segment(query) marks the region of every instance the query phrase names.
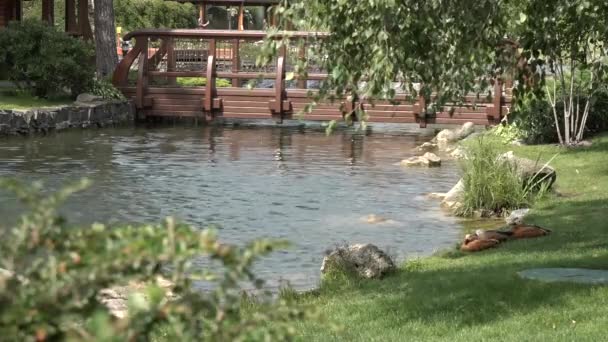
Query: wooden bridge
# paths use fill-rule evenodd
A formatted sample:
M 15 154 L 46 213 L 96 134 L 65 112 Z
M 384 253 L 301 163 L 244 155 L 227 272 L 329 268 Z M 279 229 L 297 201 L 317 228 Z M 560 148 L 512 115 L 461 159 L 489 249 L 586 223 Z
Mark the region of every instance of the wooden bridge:
M 271 65 L 263 68 L 256 67 L 255 60 L 260 48 L 259 43 L 267 34 L 262 31 L 241 31 L 203 30 L 143 30 L 132 32 L 124 36 L 125 40 L 136 39 L 136 44 L 122 60 L 115 71 L 113 81 L 116 87 L 135 102 L 139 118 L 175 116 L 182 117 L 196 117 L 212 120 L 218 118 L 271 119 L 281 122 L 285 119 L 297 119 L 311 101 L 311 95 L 327 75 L 307 56 L 305 47 L 282 47 Z M 468 96 L 464 105 L 456 107 L 445 106 L 444 111 L 431 114 L 426 113 L 423 97 L 413 101 L 404 93 L 397 93 L 395 101 L 359 102 L 350 97 L 319 103 L 302 117 L 307 120 L 341 120 L 356 108 L 363 108 L 369 115 L 369 122 L 406 123 L 416 123 L 423 127 L 429 124 L 460 124 L 471 121 L 478 125 L 492 125 L 498 123 L 510 107 L 511 99 L 501 82 L 496 82 L 490 99 Z M 286 75 L 292 71 L 298 59 L 310 59 L 307 79 L 286 80 Z M 325 33 L 303 32 L 283 33 L 290 39 L 304 39 L 309 45 L 324 37 Z M 252 80 L 265 80 L 251 89 L 245 85 Z

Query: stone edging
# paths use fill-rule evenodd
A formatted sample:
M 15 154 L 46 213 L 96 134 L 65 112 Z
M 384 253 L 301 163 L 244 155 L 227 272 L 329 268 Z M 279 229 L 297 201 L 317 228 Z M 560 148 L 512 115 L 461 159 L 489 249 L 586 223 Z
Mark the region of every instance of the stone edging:
M 44 133 L 55 130 L 57 131 L 69 128 L 78 128 L 101 127 L 112 125 L 132 124 L 135 119 L 135 107 L 131 101 L 104 101 L 106 102 L 84 103 L 76 103 L 71 105 L 56 107 L 40 108 L 28 110 L 0 110 L 0 136 L 9 135 L 26 135 L 39 132 Z

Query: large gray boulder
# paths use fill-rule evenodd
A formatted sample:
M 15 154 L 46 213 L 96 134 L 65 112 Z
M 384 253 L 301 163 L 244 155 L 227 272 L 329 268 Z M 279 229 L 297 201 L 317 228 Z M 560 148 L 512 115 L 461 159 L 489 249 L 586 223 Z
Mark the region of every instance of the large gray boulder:
M 367 279 L 380 278 L 395 269 L 395 265 L 391 257 L 376 246 L 372 244 L 356 244 L 352 245 L 338 247 L 325 256 L 321 268 L 321 273 L 327 273 L 333 271 L 353 271 L 361 277 Z
M 464 192 L 464 183 L 462 179 L 444 196 L 442 202 L 442 206 L 454 210 L 460 207 L 463 200 Z
M 435 138 L 435 139 L 440 146 L 445 145 L 459 141 L 464 139 L 475 132 L 475 127 L 473 122 L 468 122 L 458 129 L 445 129 L 439 132 Z
M 511 150 L 501 155 L 500 158 L 509 162 L 514 167 L 515 167 L 520 177 L 521 177 L 530 184 L 537 185 L 535 184 L 546 183 L 549 189 L 553 185 L 556 180 L 557 175 L 555 169 L 550 166 L 544 164 L 544 163 L 520 157 L 515 156 Z

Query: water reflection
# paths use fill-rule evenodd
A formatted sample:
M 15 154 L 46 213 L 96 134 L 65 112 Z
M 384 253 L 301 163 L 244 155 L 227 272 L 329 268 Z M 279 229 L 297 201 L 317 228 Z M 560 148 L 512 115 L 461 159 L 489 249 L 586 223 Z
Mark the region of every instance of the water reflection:
M 341 131 L 327 137 L 323 132 L 297 128 L 241 128 L 214 126 L 215 127 L 131 128 L 64 132 L 57 135 L 28 138 L 16 137 L 0 140 L 0 176 L 14 176 L 29 180 L 42 179 L 54 190 L 64 183 L 86 176 L 94 181 L 94 187 L 67 202 L 63 210 L 71 221 L 77 223 L 106 222 L 113 223 L 136 222 L 157 222 L 170 214 L 198 227 L 218 225 L 222 239 L 239 243 L 260 237 L 287 239 L 293 242 L 293 247 L 286 252 L 268 256 L 259 267 L 259 272 L 277 284 L 280 278 L 288 280 L 300 288 L 315 286 L 323 251 L 340 242 L 370 242 L 391 250 L 401 257 L 425 254 L 452 244 L 460 227 L 453 219 L 441 215 L 436 202 L 424 199 L 423 193 L 448 190 L 458 177 L 455 165 L 449 161 L 437 169 L 403 169 L 393 164 L 409 156 L 420 137 L 390 130 L 370 135 Z M 0 194 L 0 217 L 9 221 L 17 216 L 19 208 L 8 194 Z M 371 213 L 383 216 L 399 223 L 394 225 L 375 226 L 361 222 L 360 218 Z

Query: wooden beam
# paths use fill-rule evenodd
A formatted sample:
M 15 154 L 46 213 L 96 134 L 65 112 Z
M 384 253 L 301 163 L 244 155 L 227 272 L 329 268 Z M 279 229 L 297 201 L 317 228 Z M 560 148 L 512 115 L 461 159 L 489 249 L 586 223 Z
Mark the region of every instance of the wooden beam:
M 238 25 L 238 29 L 239 31 L 243 31 L 244 29 L 244 4 L 241 4 L 239 8 Z
M 238 74 L 240 67 L 240 40 L 238 39 L 234 39 L 233 41 L 232 54 L 232 72 L 236 74 Z M 232 78 L 232 86 L 235 87 L 239 87 L 240 85 L 240 79 L 238 78 Z
M 68 32 L 77 32 L 76 11 L 76 7 L 75 0 L 65 0 L 65 31 Z
M 173 38 L 168 37 L 170 38 L 166 38 L 167 40 L 167 71 L 170 72 L 174 72 L 176 69 L 176 61 L 175 50 L 174 48 L 175 46 Z M 168 79 L 168 84 L 171 85 L 176 85 L 176 77 L 172 77 L 170 76 L 166 79 Z
M 42 15 L 41 19 L 42 21 L 47 23 L 50 25 L 54 25 L 54 0 L 42 0 Z
M 214 95 L 216 88 L 216 57 L 216 39 L 210 39 L 208 49 L 208 57 L 206 75 L 206 88 L 204 98 L 203 109 L 206 113 L 207 119 L 213 119 L 213 101 Z

